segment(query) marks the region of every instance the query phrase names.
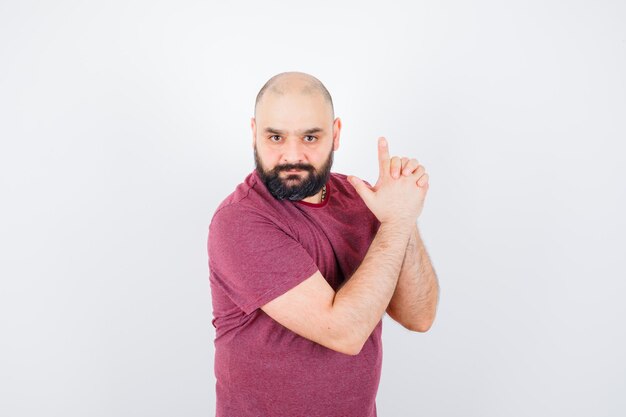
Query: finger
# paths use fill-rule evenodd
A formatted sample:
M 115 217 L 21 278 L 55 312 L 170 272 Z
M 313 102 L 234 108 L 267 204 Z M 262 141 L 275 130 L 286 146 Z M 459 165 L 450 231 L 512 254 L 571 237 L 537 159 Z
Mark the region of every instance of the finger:
M 347 178 L 350 183 L 355 189 L 364 202 L 367 204 L 372 196 L 374 192 L 367 185 L 364 181 L 357 177 L 350 175 Z
M 413 173 L 419 165 L 417 159 L 413 158 L 406 163 L 406 166 L 403 167 L 403 175 L 409 175 Z
M 429 178 L 428 174 L 423 174 L 420 178 L 417 183 L 418 187 L 418 195 L 419 193 L 421 199 L 424 200 L 429 189 Z
M 401 160 L 400 158 L 396 156 L 397 157 L 392 157 L 390 163 L 390 173 L 393 178 L 399 178 L 401 169 Z
M 424 173 L 417 181 L 417 185 L 420 187 L 428 188 L 429 182 L 429 175 L 426 173 Z
M 412 174 L 413 175 L 418 179 L 426 172 L 424 167 L 421 165 L 417 165 L 417 168 L 413 169 Z
M 379 137 L 378 142 L 378 149 L 379 171 L 379 177 L 381 178 L 389 174 L 389 166 L 390 162 L 388 144 L 384 137 Z
M 401 171 L 403 175 L 408 175 L 405 170 L 406 167 L 409 161 L 409 158 L 407 157 L 402 157 L 401 160 L 402 161 L 401 166 Z
M 415 166 L 410 161 L 408 165 L 410 165 L 413 171 L 409 174 L 418 180 L 426 171 L 424 166 L 419 164 L 418 163 L 416 167 L 412 167 Z

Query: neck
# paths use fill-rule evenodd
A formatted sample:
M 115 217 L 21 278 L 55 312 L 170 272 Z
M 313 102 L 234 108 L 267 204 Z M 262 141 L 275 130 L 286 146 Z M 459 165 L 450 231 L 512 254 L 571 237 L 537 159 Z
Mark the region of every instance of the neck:
M 302 201 L 304 201 L 310 203 L 318 204 L 322 202 L 322 194 L 323 196 L 325 185 L 319 192 L 312 196 L 302 199 Z

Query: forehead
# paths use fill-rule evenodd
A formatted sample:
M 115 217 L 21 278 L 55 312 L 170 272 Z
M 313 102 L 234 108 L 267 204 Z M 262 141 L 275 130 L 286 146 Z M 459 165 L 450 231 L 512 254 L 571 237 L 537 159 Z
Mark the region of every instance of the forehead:
M 268 127 L 287 130 L 298 130 L 309 127 L 326 125 L 332 122 L 332 118 L 330 106 L 320 94 L 283 94 L 269 93 L 262 98 L 257 109 L 256 121 L 259 128 L 264 129 Z

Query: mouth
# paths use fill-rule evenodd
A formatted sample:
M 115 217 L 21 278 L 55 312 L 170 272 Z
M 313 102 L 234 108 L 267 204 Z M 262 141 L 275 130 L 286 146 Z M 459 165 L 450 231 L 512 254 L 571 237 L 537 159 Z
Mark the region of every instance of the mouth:
M 286 170 L 283 170 L 281 171 L 287 174 L 297 174 L 305 172 L 307 170 L 301 169 L 290 169 Z

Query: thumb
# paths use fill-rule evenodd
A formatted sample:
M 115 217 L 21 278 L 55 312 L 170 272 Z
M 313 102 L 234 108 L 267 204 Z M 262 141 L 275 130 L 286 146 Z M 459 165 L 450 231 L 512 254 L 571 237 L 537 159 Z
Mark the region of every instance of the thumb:
M 371 198 L 374 193 L 362 180 L 355 176 L 349 175 L 347 178 L 350 183 L 355 189 L 361 198 L 366 202 Z

